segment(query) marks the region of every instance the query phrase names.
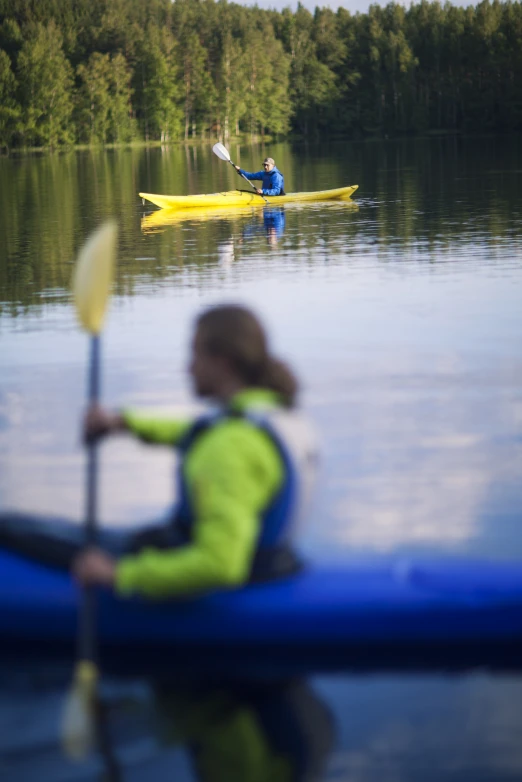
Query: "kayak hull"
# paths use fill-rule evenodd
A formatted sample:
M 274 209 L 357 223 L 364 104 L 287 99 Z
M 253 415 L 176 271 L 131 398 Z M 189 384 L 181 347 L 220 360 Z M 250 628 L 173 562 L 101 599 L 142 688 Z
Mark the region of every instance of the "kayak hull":
M 98 623 L 101 662 L 106 670 L 116 674 L 147 675 L 184 669 L 213 671 L 235 675 L 298 674 L 337 670 L 429 670 L 464 669 L 482 666 L 504 670 L 522 669 L 522 565 L 448 560 L 411 562 L 377 559 L 343 566 L 313 566 L 298 575 L 278 582 L 218 593 L 194 600 L 157 602 L 117 598 L 103 590 L 99 590 Z M 73 661 L 80 594 L 68 574 L 5 550 L 0 550 L 0 657 L 22 659 L 50 657 Z
M 324 201 L 350 198 L 353 193 L 358 189 L 358 185 L 350 186 L 322 191 L 293 193 L 280 196 L 271 196 L 263 197 L 258 195 L 253 191 L 234 190 L 210 194 L 179 196 L 174 196 L 144 193 L 140 192 L 138 196 L 164 209 L 206 208 L 224 206 L 261 206 L 267 203 L 275 204 Z

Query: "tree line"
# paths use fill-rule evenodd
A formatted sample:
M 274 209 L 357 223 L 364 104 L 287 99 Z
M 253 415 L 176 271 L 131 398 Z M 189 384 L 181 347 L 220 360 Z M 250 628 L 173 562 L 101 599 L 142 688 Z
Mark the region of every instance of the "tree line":
M 465 8 L 423 0 L 407 9 L 394 3 L 353 15 L 346 9 L 317 8 L 313 14 L 300 5 L 295 12 L 246 7 L 218 0 L 0 0 L 0 147 L 124 143 L 139 139 L 162 142 L 220 137 L 300 134 L 304 137 L 385 135 L 437 131 L 518 131 L 522 129 L 522 2 L 485 0 L 476 6 Z

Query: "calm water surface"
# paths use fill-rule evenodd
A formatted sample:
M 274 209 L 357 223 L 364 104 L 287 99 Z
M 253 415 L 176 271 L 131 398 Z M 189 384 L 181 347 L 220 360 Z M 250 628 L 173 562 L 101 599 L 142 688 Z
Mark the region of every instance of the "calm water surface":
M 253 306 L 266 319 L 275 351 L 293 363 L 303 382 L 303 402 L 320 430 L 323 446 L 323 476 L 313 513 L 301 533 L 302 551 L 319 559 L 350 558 L 377 552 L 522 558 L 522 140 L 488 138 L 232 148 L 233 158 L 252 171 L 270 153 L 285 174 L 287 192 L 360 184 L 353 202 L 294 206 L 165 218 L 137 198 L 138 191 L 179 194 L 229 189 L 239 183 L 231 169 L 205 149 L 164 149 L 0 158 L 0 506 L 82 518 L 83 463 L 77 427 L 83 404 L 87 344 L 76 325 L 68 288 L 75 253 L 88 232 L 110 213 L 120 220 L 119 266 L 104 341 L 104 396 L 107 403 L 176 409 L 191 401 L 185 373 L 192 318 L 204 305 L 236 300 Z M 262 754 L 275 781 L 289 781 L 288 764 L 312 770 L 306 779 L 370 782 L 377 780 L 517 780 L 522 778 L 522 687 L 518 679 L 475 673 L 461 677 L 321 677 L 308 682 L 279 683 L 267 689 L 153 688 L 143 683 L 106 683 L 111 741 L 125 780 L 250 781 L 239 741 L 228 755 L 223 725 L 270 724 Z M 30 676 L 23 668 L 0 677 L 0 778 L 11 781 L 100 779 L 101 765 L 96 759 L 74 767 L 61 758 L 57 738 L 63 688 L 54 672 Z M 112 442 L 103 447 L 102 516 L 106 523 L 138 522 L 162 513 L 171 498 L 171 456 L 126 442 Z M 297 721 L 316 737 L 303 746 L 288 727 Z M 274 715 L 287 727 L 274 729 Z

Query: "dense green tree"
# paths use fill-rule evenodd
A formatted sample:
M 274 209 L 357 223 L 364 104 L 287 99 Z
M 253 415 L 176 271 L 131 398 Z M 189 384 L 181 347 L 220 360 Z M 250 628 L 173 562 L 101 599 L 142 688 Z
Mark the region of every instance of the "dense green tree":
M 370 7 L 367 13 L 353 15 L 346 9 L 317 8 L 313 14 L 299 4 L 296 10 L 271 11 L 213 0 L 0 0 L 0 35 L 2 95 L 1 143 L 55 145 L 76 139 L 92 143 L 126 142 L 134 138 L 165 140 L 225 137 L 242 133 L 278 135 L 294 130 L 303 135 L 412 133 L 422 131 L 522 130 L 522 0 L 483 0 L 477 6 L 461 7 L 423 0 L 407 8 L 397 3 Z
M 110 85 L 111 81 L 111 64 L 109 55 L 94 52 L 86 65 L 82 64 L 78 66 L 77 73 L 81 81 L 81 86 L 79 90 L 79 110 L 80 114 L 78 124 L 80 131 L 80 140 L 87 141 L 91 143 L 106 143 L 108 139 L 109 127 L 110 123 L 109 118 L 111 103 Z
M 182 125 L 182 111 L 179 104 L 182 93 L 181 76 L 177 58 L 177 45 L 172 35 L 166 30 L 161 31 L 154 25 L 150 25 L 147 29 L 143 44 L 138 66 L 136 70 L 137 94 L 137 105 L 140 123 L 145 139 L 159 139 L 163 142 L 173 139 L 179 138 Z
M 72 85 L 73 87 L 72 68 L 65 56 L 62 46 L 62 34 L 52 19 L 46 26 L 39 22 L 32 28 L 19 53 L 18 66 L 21 100 L 23 111 L 23 129 L 24 139 L 27 143 L 53 146 L 74 141 L 74 133 L 70 121 L 73 109 Z
M 248 75 L 247 71 L 248 59 L 248 51 L 244 50 L 239 39 L 234 37 L 228 29 L 223 36 L 222 52 L 217 81 L 217 99 L 219 115 L 219 126 L 224 138 L 229 139 L 233 131 L 237 136 L 239 132 L 239 121 L 246 115 L 247 107 Z
M 21 109 L 15 98 L 16 90 L 16 81 L 11 66 L 11 62 L 6 52 L 0 49 L 0 147 L 8 148 L 15 133 L 20 130 L 20 125 Z
M 314 17 L 299 3 L 296 13 L 292 14 L 288 8 L 283 11 L 283 24 L 280 32 L 290 57 L 290 80 L 289 87 L 296 127 L 304 134 L 316 133 L 321 125 L 325 108 L 332 105 L 338 97 L 335 74 L 327 64 L 319 60 L 317 54 L 317 45 L 314 39 Z M 320 45 L 324 47 L 324 41 Z
M 135 122 L 132 115 L 132 106 L 131 102 L 132 92 L 131 82 L 132 78 L 132 71 L 126 59 L 120 52 L 110 58 L 110 71 L 109 86 L 110 98 L 109 121 L 109 137 L 111 141 L 118 143 L 131 141 L 135 136 Z
M 273 29 L 269 22 L 265 22 L 261 29 L 257 27 L 251 30 L 248 37 L 249 43 L 245 60 L 247 79 L 247 89 L 245 97 L 246 113 L 245 119 L 250 134 L 261 133 L 284 134 L 289 128 L 289 120 L 291 112 L 291 102 L 288 94 L 290 59 L 284 51 L 281 42 L 275 39 Z
M 209 118 L 216 103 L 216 89 L 209 72 L 208 61 L 208 52 L 202 44 L 197 33 L 195 32 L 182 40 L 181 46 L 182 56 L 183 88 L 184 138 L 188 140 L 190 132 L 195 138 L 198 128 L 202 129 L 209 122 Z
M 12 63 L 16 60 L 20 49 L 23 43 L 23 38 L 21 29 L 17 22 L 13 19 L 9 18 L 5 18 L 0 26 L 0 48 L 6 52 Z

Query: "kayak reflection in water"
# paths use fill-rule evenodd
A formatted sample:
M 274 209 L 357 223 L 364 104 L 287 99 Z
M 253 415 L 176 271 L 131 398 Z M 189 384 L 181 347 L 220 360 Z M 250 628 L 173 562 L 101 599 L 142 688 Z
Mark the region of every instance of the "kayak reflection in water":
M 217 410 L 190 421 L 146 416 L 135 410 L 112 412 L 97 406 L 88 410 L 85 422 L 85 437 L 91 439 L 125 431 L 145 442 L 176 448 L 180 456 L 178 479 L 178 501 L 167 523 L 147 527 L 132 536 L 105 530 L 99 537 L 100 547 L 81 552 L 84 532 L 76 525 L 65 522 L 46 525 L 45 520 L 20 514 L 0 515 L 0 545 L 36 556 L 41 562 L 71 568 L 80 583 L 107 586 L 122 596 L 140 595 L 156 599 L 195 594 L 288 576 L 303 567 L 291 544 L 298 512 L 304 509 L 315 474 L 315 446 L 305 419 L 296 411 L 297 381 L 289 368 L 271 355 L 262 325 L 250 311 L 238 306 L 217 306 L 206 311 L 197 319 L 189 370 L 197 396 L 217 402 Z
M 188 752 L 198 782 L 317 782 L 324 778 L 325 769 L 334 741 L 334 722 L 331 712 L 306 681 L 293 680 L 280 682 L 241 682 L 214 687 L 190 683 L 182 687 L 163 686 L 156 685 L 155 710 L 160 722 L 160 732 L 164 743 L 184 743 Z

